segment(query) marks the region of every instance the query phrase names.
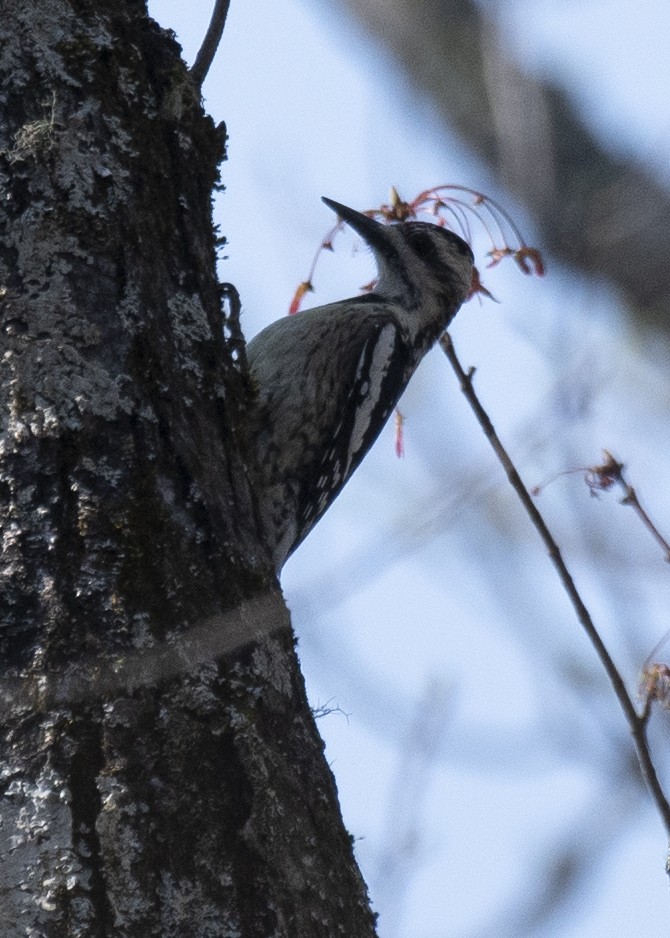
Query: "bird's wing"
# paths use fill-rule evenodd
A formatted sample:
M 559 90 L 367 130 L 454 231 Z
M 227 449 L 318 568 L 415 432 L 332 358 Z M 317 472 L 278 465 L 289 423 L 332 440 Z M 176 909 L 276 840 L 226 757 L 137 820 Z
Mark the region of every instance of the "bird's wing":
M 343 487 L 377 437 L 411 376 L 411 356 L 389 304 L 371 294 L 364 297 L 307 311 L 275 323 L 248 344 L 248 355 L 252 374 L 258 386 L 260 427 L 258 435 L 261 470 L 268 490 L 287 489 L 294 506 L 298 528 L 304 537 Z M 298 375 L 286 369 L 285 362 L 295 358 L 295 343 L 301 343 L 302 372 Z

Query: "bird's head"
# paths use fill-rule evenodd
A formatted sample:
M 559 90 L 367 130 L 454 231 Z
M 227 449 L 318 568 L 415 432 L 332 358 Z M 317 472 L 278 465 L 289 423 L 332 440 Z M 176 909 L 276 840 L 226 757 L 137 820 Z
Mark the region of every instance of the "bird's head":
M 374 252 L 378 267 L 378 281 L 375 292 L 387 297 L 407 298 L 413 305 L 422 303 L 428 294 L 442 296 L 456 309 L 467 297 L 472 289 L 474 258 L 471 248 L 460 236 L 441 226 L 415 220 L 392 225 L 384 225 L 362 213 L 324 197 L 323 202 L 361 236 Z

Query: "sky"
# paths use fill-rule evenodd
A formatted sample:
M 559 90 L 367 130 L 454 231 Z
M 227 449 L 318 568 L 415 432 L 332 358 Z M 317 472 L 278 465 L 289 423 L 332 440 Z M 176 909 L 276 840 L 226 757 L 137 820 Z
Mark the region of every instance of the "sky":
M 286 566 L 281 583 L 292 614 L 312 707 L 339 708 L 319 720 L 348 826 L 380 921 L 380 938 L 485 938 L 492 921 L 511 923 L 520 908 L 541 908 L 552 876 L 558 876 L 555 851 L 576 865 L 592 850 L 593 869 L 564 916 L 540 916 L 527 933 L 544 938 L 666 936 L 669 917 L 663 829 L 644 795 L 607 781 L 619 772 L 611 753 L 627 753 L 627 730 L 560 587 L 440 355 L 434 351 L 422 365 L 403 402 L 406 456 L 397 460 L 391 424 L 333 507 Z M 452 136 L 445 140 L 427 104 L 400 82 L 380 55 L 322 4 L 290 0 L 232 0 L 226 32 L 203 91 L 214 119 L 226 121 L 231 141 L 215 215 L 229 241 L 220 274 L 239 288 L 247 337 L 283 314 L 332 220 L 322 194 L 363 210 L 386 201 L 392 184 L 407 198 L 430 185 L 451 181 L 480 188 L 516 210 L 477 158 Z M 625 455 L 639 491 L 648 493 L 661 517 L 667 518 L 668 431 L 662 367 L 636 345 L 616 295 L 607 285 L 579 279 L 549 260 L 547 279 L 527 279 L 503 264 L 486 278 L 500 305 L 469 303 L 451 330 L 463 362 L 477 366 L 477 389 L 531 485 L 569 466 L 593 464 L 603 446 Z M 565 0 L 559 2 L 482 3 L 497 13 L 500 29 L 527 68 L 560 79 L 611 149 L 644 158 L 665 181 L 670 133 L 667 69 L 670 6 L 657 0 Z M 670 579 L 653 542 L 615 498 L 591 499 L 579 478 L 562 477 L 544 491 L 539 501 L 628 680 L 666 629 Z M 369 255 L 345 237 L 317 270 L 315 305 L 353 295 L 374 273 Z M 175 33 L 192 62 L 209 19 L 210 1 L 151 0 L 151 14 Z M 585 829 L 590 845 L 574 847 Z

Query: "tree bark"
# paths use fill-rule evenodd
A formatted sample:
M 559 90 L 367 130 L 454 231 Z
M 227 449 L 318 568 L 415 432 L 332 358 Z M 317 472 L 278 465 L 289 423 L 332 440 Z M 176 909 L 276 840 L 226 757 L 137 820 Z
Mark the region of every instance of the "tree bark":
M 210 198 L 224 151 L 225 130 L 207 117 L 173 39 L 148 18 L 143 0 L 3 0 L 0 19 L 0 337 L 0 487 L 3 746 L 0 768 L 0 915 L 3 936 L 373 936 L 374 921 L 341 819 L 335 787 L 303 690 L 290 623 L 259 532 L 243 431 L 250 390 L 224 331 Z

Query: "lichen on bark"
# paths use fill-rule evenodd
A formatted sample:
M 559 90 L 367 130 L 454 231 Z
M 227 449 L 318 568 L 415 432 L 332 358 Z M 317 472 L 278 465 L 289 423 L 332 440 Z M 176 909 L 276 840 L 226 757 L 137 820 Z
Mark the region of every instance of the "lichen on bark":
M 149 19 L 141 0 L 46 0 L 38 5 L 6 0 L 0 27 L 0 635 L 4 749 L 0 758 L 0 898 L 4 936 L 50 936 L 373 935 L 372 917 L 337 805 L 336 791 L 305 696 L 287 614 L 260 535 L 244 442 L 248 387 L 224 336 L 211 201 L 226 133 L 205 114 L 173 38 Z

